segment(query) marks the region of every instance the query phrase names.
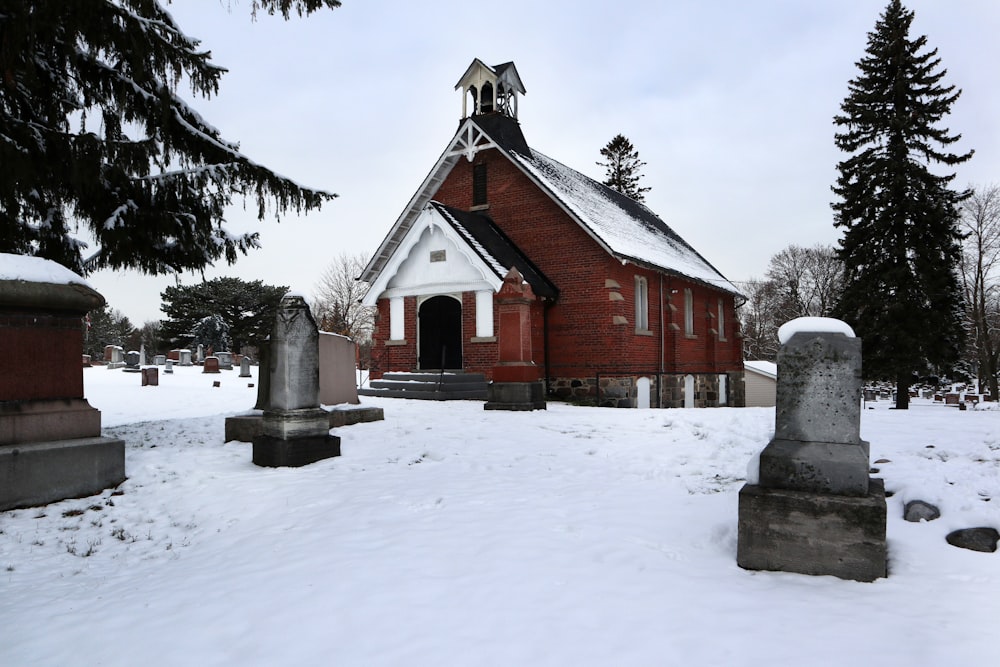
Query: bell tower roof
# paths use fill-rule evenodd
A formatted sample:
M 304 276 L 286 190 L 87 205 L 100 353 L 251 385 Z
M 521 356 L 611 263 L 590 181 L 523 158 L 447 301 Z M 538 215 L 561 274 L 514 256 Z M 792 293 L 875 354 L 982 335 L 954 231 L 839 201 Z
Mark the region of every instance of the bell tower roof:
M 488 114 L 498 113 L 517 120 L 518 94 L 526 94 L 525 88 L 512 61 L 490 67 L 476 57 L 456 85 L 455 90 L 461 88 L 463 92 L 463 118 Z M 469 100 L 473 103 L 471 113 L 469 111 Z

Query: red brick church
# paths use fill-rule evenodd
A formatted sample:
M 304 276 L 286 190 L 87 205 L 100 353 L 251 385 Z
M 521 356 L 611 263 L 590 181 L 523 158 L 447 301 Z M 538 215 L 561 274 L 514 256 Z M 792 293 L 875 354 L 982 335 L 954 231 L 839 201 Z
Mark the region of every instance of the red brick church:
M 742 348 L 735 312 L 739 291 L 649 208 L 529 147 L 518 120 L 518 96 L 526 92 L 513 62 L 491 67 L 475 59 L 455 87 L 463 90 L 463 118 L 456 133 L 385 238 L 360 278 L 372 286 L 363 303 L 378 307 L 372 354 L 372 378 L 389 371 L 441 370 L 483 373 L 489 380 L 498 357 L 496 294 L 509 270 L 515 267 L 531 288 L 531 353 L 551 396 L 596 398 L 603 406 L 701 407 L 743 404 Z

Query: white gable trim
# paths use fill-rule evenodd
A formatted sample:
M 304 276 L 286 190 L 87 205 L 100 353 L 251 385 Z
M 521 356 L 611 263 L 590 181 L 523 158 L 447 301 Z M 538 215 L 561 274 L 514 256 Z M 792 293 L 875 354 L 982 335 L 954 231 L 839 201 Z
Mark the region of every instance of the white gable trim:
M 492 265 L 483 260 L 466 239 L 445 220 L 434 206 L 427 204 L 408 227 L 402 237 L 397 242 L 362 301 L 363 305 L 374 306 L 380 298 L 387 298 L 489 290 L 496 292 L 504 281 Z M 477 277 L 450 281 L 438 281 L 402 288 L 388 286 L 421 240 L 424 232 L 429 229 L 439 231 L 460 253 L 459 261 L 472 268 Z
M 420 213 L 437 192 L 441 185 L 463 154 L 468 151 L 467 137 L 473 134 L 472 128 L 480 134 L 484 134 L 471 118 L 466 119 L 456 134 L 407 205 L 358 279 L 373 284 L 379 276 Z

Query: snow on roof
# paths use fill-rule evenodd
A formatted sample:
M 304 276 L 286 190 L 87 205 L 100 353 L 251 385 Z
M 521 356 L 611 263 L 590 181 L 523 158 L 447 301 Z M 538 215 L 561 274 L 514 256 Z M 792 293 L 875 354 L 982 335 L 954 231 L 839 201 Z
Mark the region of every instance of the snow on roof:
M 779 342 L 784 345 L 797 333 L 840 333 L 850 338 L 854 338 L 855 334 L 852 328 L 846 323 L 838 319 L 821 317 L 800 317 L 787 322 L 779 328 L 778 333 Z
M 622 259 L 649 264 L 738 295 L 740 291 L 647 207 L 531 148 L 531 155 L 527 156 L 514 151 L 508 151 L 509 155 L 565 205 L 580 222 L 613 254 Z
M 54 261 L 37 257 L 5 253 L 0 253 L 0 280 L 19 280 L 29 282 L 56 284 L 79 284 L 93 289 L 85 279 Z
M 744 361 L 744 366 L 745 368 L 770 377 L 775 379 L 777 376 L 777 364 L 773 362 L 760 360 L 755 360 L 751 361 Z

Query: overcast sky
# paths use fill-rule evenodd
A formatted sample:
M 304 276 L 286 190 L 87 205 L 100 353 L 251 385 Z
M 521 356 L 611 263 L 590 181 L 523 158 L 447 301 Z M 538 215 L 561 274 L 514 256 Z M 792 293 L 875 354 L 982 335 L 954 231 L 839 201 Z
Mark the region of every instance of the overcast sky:
M 522 129 L 530 146 L 600 181 L 599 150 L 618 132 L 628 137 L 641 154 L 648 205 L 733 282 L 764 275 L 770 257 L 788 245 L 834 244 L 840 233 L 832 225 L 830 188 L 841 156 L 833 144 L 833 121 L 885 0 L 675 0 L 671 1 L 511 0 L 495 4 L 470 0 L 343 0 L 342 8 L 287 22 L 265 15 L 251 21 L 248 0 L 176 0 L 168 7 L 187 34 L 200 38 L 216 63 L 229 69 L 217 97 L 194 102 L 198 111 L 251 158 L 300 183 L 341 195 L 317 214 L 256 222 L 254 207 L 231 209 L 227 225 L 232 231 L 259 230 L 263 248 L 229 266 L 223 263 L 205 272 L 207 277 L 230 276 L 288 286 L 311 297 L 322 271 L 342 252 L 372 254 L 454 135 L 463 105 L 455 84 L 476 56 L 490 65 L 514 61 L 527 90 L 518 107 Z M 924 33 L 948 70 L 946 81 L 964 90 L 946 125 L 964 137 L 955 150 L 976 149 L 974 159 L 957 169 L 956 186 L 1000 182 L 1000 4 L 994 0 L 909 0 L 903 5 L 916 12 L 911 38 Z M 136 325 L 161 318 L 160 292 L 177 278 L 104 271 L 90 276 L 91 284 Z M 183 274 L 181 284 L 197 283 L 201 275 Z

